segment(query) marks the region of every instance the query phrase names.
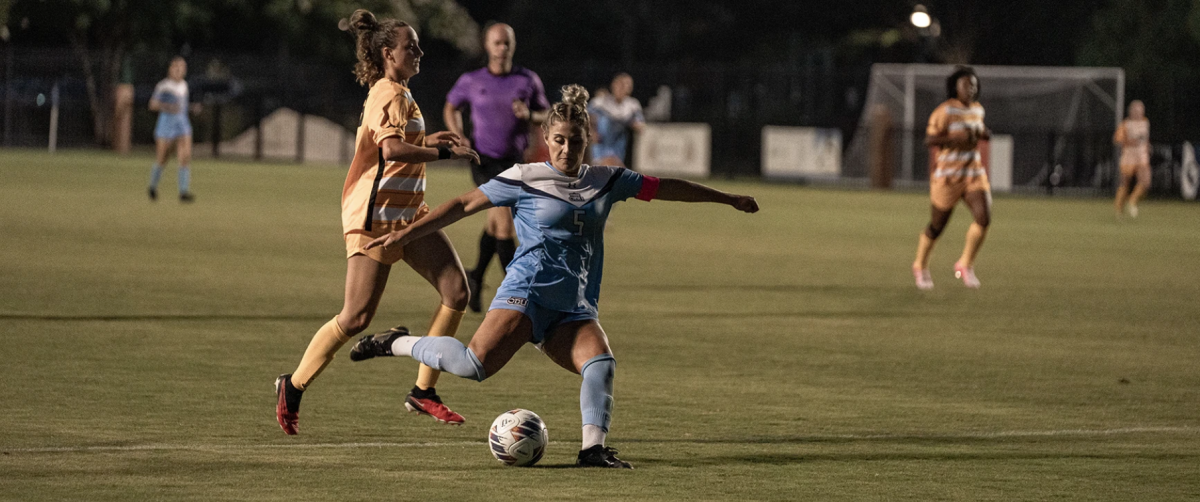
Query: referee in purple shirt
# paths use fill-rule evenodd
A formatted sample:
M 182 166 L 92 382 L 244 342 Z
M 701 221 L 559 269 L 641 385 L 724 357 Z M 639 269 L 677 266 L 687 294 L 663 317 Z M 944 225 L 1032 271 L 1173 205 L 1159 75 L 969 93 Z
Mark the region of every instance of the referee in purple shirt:
M 480 157 L 480 164 L 471 166 L 474 184 L 479 186 L 516 164 L 524 162 L 531 124 L 540 123 L 545 119 L 549 105 L 542 82 L 535 72 L 512 64 L 516 43 L 514 30 L 508 24 L 496 23 L 485 29 L 484 45 L 488 58 L 487 66 L 462 75 L 448 94 L 443 116 L 447 129 L 465 139 L 461 108 L 469 105 L 473 127 L 471 139 L 466 145 L 475 149 Z M 506 268 L 513 258 L 517 246 L 511 210 L 505 206 L 488 209 L 487 223 L 480 239 L 478 260 L 475 267 L 467 273 L 470 292 L 469 308 L 475 313 L 481 310 L 480 290 L 485 273 L 493 255 L 498 255 L 502 267 Z

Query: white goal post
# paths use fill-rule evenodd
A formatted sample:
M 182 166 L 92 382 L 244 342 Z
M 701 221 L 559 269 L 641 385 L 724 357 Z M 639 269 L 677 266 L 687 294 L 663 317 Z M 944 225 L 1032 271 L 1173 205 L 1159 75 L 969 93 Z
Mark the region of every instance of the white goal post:
M 1098 184 L 1097 176 L 1104 176 L 1102 162 L 1112 157 L 1111 134 L 1123 117 L 1125 76 L 1121 68 L 991 66 L 973 66 L 980 83 L 980 101 L 986 111 L 985 123 L 994 133 L 1012 136 L 1012 180 L 1014 187 L 1036 185 L 1045 181 L 1047 169 L 1067 169 L 1067 181 L 1081 187 Z M 868 135 L 873 113 L 884 110 L 890 115 L 894 141 L 893 174 L 898 185 L 925 183 L 928 154 L 923 144 L 926 121 L 935 107 L 947 99 L 946 79 L 956 69 L 953 65 L 906 64 L 874 64 L 871 70 L 869 87 L 859 125 L 846 152 L 842 178 L 867 178 L 870 149 Z

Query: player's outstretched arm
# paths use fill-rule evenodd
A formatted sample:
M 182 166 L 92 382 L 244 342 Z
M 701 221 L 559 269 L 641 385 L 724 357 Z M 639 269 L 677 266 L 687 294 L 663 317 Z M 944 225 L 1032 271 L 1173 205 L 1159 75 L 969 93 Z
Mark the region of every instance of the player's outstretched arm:
M 752 213 L 759 211 L 758 205 L 754 197 L 727 193 L 701 184 L 680 179 L 670 178 L 660 178 L 659 184 L 655 198 L 661 200 L 687 202 L 709 202 L 727 204 L 743 212 Z
M 381 246 L 387 247 L 398 246 L 403 246 L 420 238 L 434 233 L 441 229 L 454 223 L 461 219 L 493 206 L 485 194 L 479 189 L 475 189 L 440 205 L 425 217 L 401 230 L 389 233 L 374 240 L 367 244 L 363 249 L 370 249 Z
M 396 136 L 384 138 L 380 145 L 384 160 L 391 162 L 418 163 L 449 159 L 465 159 L 477 164 L 479 163 L 478 153 L 468 147 L 462 145 L 456 146 L 419 146 L 407 143 Z M 433 142 L 449 143 L 449 137 L 459 138 L 456 134 L 442 133 L 436 133 Z M 439 149 L 446 148 L 449 155 L 443 157 Z

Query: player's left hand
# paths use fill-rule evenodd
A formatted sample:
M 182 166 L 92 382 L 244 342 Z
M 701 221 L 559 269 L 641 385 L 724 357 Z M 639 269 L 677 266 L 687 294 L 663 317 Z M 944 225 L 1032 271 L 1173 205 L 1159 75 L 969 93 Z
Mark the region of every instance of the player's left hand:
M 462 144 L 462 138 L 458 135 L 449 131 L 442 131 L 425 136 L 425 146 L 434 148 L 445 147 L 451 148 L 459 146 Z
M 531 112 L 528 106 L 522 101 L 515 98 L 512 103 L 512 109 L 515 117 L 521 120 L 529 120 L 531 116 Z
M 759 206 L 754 198 L 750 196 L 746 196 L 736 195 L 730 205 L 736 209 L 748 213 L 755 213 L 759 210 Z
M 385 248 L 398 245 L 404 245 L 401 241 L 404 237 L 406 233 L 404 230 L 398 230 L 384 235 L 373 240 L 365 245 L 363 249 L 368 250 L 377 247 L 383 247 Z

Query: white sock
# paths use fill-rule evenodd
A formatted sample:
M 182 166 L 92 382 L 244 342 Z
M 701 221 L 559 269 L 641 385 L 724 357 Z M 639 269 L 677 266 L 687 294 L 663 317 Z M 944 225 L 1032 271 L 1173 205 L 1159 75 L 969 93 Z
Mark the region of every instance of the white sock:
M 422 339 L 422 337 L 416 336 L 399 336 L 392 344 L 391 348 L 393 356 L 403 356 L 412 357 L 412 348 L 415 343 Z
M 603 446 L 606 438 L 606 432 L 600 427 L 595 425 L 587 424 L 582 427 L 583 446 L 582 449 L 585 450 L 595 445 Z

